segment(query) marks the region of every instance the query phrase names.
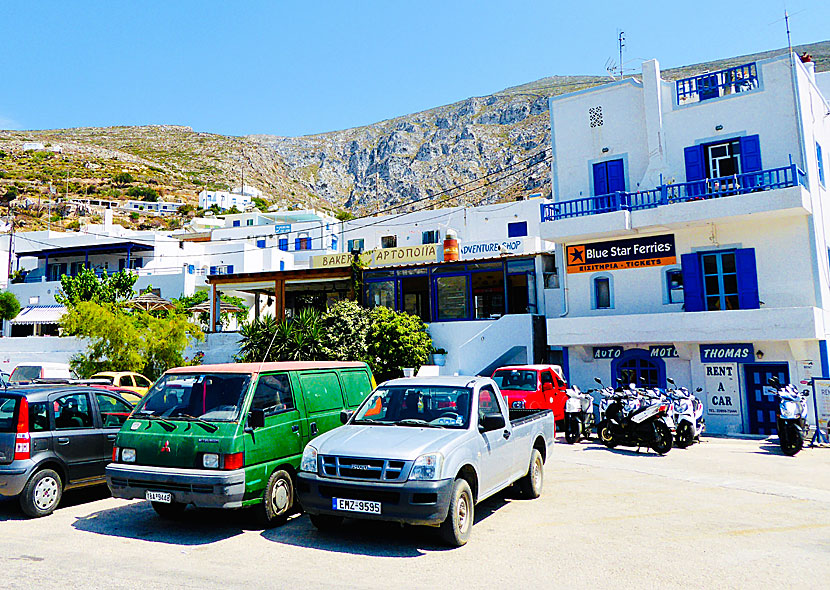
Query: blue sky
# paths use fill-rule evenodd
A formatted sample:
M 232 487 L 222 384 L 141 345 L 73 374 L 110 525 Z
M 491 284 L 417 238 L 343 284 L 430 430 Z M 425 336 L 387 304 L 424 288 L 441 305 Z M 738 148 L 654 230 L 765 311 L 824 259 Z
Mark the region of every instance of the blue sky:
M 1 0 L 0 5 L 0 128 L 31 129 L 85 126 L 183 124 L 198 130 L 233 135 L 260 133 L 299 135 L 352 127 L 457 101 L 552 75 L 603 74 L 607 58 L 617 56 L 617 31 L 626 31 L 628 66 L 638 68 L 641 59 L 657 57 L 665 68 L 786 46 L 783 18 L 784 2 L 777 0 L 737 1 L 656 2 L 466 1 L 264 1 L 101 1 Z M 794 44 L 821 41 L 828 36 L 830 1 L 792 0 L 788 3 Z

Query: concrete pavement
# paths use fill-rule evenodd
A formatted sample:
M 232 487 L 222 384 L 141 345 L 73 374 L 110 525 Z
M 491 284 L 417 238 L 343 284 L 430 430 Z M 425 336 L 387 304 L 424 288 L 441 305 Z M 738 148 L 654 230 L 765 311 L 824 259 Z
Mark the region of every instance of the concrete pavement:
M 190 510 L 181 524 L 161 521 L 147 502 L 114 500 L 101 489 L 66 494 L 66 503 L 48 518 L 25 520 L 14 503 L 0 504 L 0 559 L 5 585 L 10 588 L 391 588 L 471 587 L 476 588 L 741 588 L 752 587 L 779 588 L 830 582 L 830 448 L 806 449 L 794 459 L 781 455 L 774 441 L 709 439 L 686 450 L 674 449 L 665 457 L 623 449 L 610 451 L 594 442 L 566 445 L 560 439 L 547 460 L 545 490 L 540 500 L 517 500 L 508 491 L 479 505 L 471 541 L 460 550 L 441 547 L 432 529 L 348 520 L 338 534 L 319 534 L 304 515 L 293 518 L 285 526 L 265 531 L 255 529 L 245 513 Z

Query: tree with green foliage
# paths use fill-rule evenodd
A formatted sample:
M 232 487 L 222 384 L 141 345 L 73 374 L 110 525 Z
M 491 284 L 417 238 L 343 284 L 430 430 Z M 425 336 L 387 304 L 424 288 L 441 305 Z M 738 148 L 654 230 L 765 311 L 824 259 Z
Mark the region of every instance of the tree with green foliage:
M 433 347 L 431 338 L 423 321 L 417 316 L 402 312 L 393 311 L 383 307 L 376 307 L 371 310 L 371 321 L 367 337 L 369 356 L 368 361 L 379 382 L 384 380 L 402 375 L 402 369 L 407 367 L 418 368 L 426 363 Z
M 232 205 L 227 211 L 227 214 L 240 214 L 241 212 L 237 207 L 236 205 Z
M 81 302 L 114 303 L 131 298 L 134 294 L 133 287 L 138 277 L 134 273 L 124 270 L 109 275 L 103 274 L 99 278 L 91 268 L 83 268 L 74 277 L 67 275 L 61 276 L 61 289 L 54 295 L 57 302 L 68 307 L 74 306 Z
M 129 172 L 122 171 L 113 175 L 112 178 L 113 183 L 119 186 L 124 186 L 133 183 L 134 179 Z
M 340 210 L 336 211 L 335 217 L 340 221 L 347 221 L 355 218 L 355 216 L 350 212 L 346 210 Z
M 21 306 L 16 296 L 12 293 L 8 291 L 0 292 L 0 320 L 11 320 L 18 316 L 21 309 Z
M 69 362 L 77 374 L 87 378 L 97 372 L 110 370 L 138 372 L 153 380 L 169 368 L 187 364 L 183 354 L 190 341 L 201 341 L 205 336 L 199 327 L 189 322 L 185 316 L 171 312 L 159 317 L 142 310 L 127 311 L 114 304 L 89 301 L 80 301 L 68 310 L 60 322 L 64 335 L 82 337 L 88 341 L 88 349 L 75 355 Z
M 157 202 L 159 199 L 159 195 L 158 191 L 148 186 L 134 186 L 127 189 L 126 194 L 131 197 L 139 198 L 147 202 Z
M 371 321 L 371 310 L 363 307 L 353 301 L 338 301 L 326 310 L 322 316 L 321 320 L 326 337 L 324 344 L 325 352 L 328 359 L 345 361 L 352 360 L 366 361 L 369 357 L 369 351 L 367 338 Z
M 252 203 L 259 211 L 263 212 L 267 212 L 269 205 L 267 201 L 259 197 L 252 197 Z

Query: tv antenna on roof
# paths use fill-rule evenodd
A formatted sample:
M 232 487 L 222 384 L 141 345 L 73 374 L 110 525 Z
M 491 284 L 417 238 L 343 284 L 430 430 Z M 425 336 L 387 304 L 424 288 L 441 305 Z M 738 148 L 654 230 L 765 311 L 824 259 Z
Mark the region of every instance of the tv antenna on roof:
M 620 30 L 618 35 L 619 55 L 619 74 L 622 79 L 624 72 L 624 59 L 623 59 L 625 43 L 625 35 L 624 31 Z

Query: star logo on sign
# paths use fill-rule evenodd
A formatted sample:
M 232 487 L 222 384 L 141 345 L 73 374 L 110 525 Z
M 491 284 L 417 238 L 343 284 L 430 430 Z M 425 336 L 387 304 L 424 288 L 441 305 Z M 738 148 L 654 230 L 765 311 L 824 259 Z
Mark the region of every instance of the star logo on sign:
M 570 259 L 569 264 L 576 264 L 585 262 L 585 246 L 574 246 L 569 248 L 569 253 Z

